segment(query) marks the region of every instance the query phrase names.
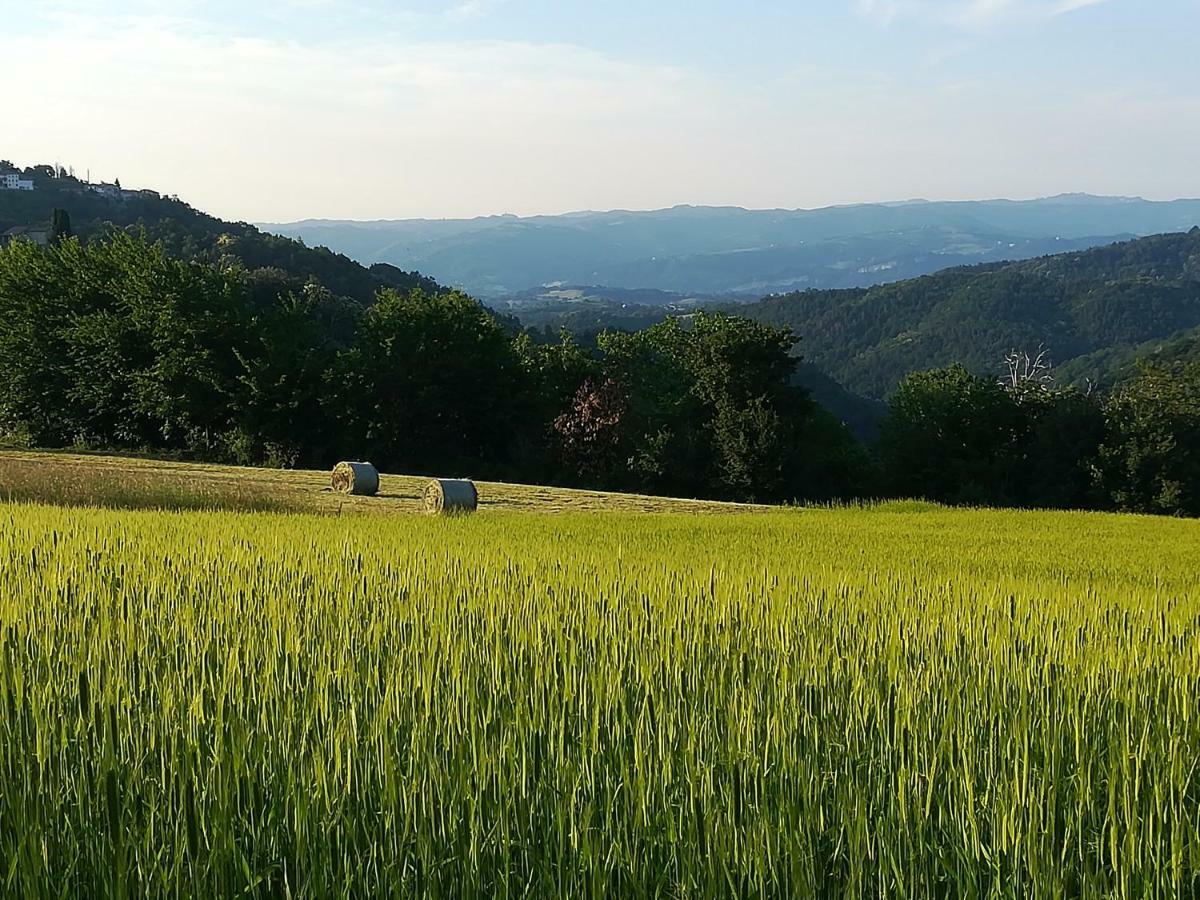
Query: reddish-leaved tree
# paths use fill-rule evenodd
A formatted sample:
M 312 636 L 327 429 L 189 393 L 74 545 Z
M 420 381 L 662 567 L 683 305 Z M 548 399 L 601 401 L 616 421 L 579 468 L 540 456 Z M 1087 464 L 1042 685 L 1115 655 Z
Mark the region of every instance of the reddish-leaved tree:
M 576 393 L 569 410 L 555 419 L 554 426 L 564 460 L 580 475 L 602 476 L 612 471 L 621 439 L 621 427 L 628 405 L 624 391 L 611 377 L 599 382 L 589 377 Z

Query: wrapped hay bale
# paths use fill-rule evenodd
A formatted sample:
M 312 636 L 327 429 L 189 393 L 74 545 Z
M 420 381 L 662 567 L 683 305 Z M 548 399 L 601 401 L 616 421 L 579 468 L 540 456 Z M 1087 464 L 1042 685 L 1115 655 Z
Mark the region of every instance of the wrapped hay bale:
M 464 479 L 435 479 L 426 486 L 424 493 L 424 505 L 427 512 L 434 515 L 449 514 L 465 514 L 474 512 L 478 505 L 478 493 L 472 481 Z
M 379 474 L 375 467 L 369 462 L 340 462 L 334 469 L 332 475 L 332 486 L 335 491 L 342 493 L 359 496 L 374 496 L 378 493 L 380 482 Z

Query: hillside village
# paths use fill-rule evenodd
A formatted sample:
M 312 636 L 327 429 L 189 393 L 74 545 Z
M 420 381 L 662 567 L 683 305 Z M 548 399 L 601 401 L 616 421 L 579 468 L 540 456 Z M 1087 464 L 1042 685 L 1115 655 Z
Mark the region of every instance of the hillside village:
M 71 169 L 60 166 L 43 165 L 21 168 L 6 160 L 0 160 L 0 192 L 17 202 L 18 196 L 36 195 L 11 205 L 11 211 L 18 213 L 15 221 L 0 222 L 0 248 L 19 238 L 28 240 L 40 246 L 48 246 L 53 235 L 48 222 L 33 218 L 33 210 L 42 208 L 39 198 L 49 201 L 52 207 L 76 207 L 80 198 L 89 198 L 94 202 L 126 204 L 132 201 L 155 201 L 164 199 L 159 192 L 147 189 L 130 190 L 122 187 L 119 178 L 113 182 L 91 182 L 90 177 L 78 178 Z M 23 209 L 30 217 L 25 219 L 18 211 Z
M 59 190 L 77 190 L 81 192 L 91 192 L 108 198 L 129 198 L 138 197 L 157 198 L 161 196 L 158 192 L 147 189 L 130 190 L 122 187 L 119 178 L 112 183 L 104 182 L 91 182 L 88 178 L 80 179 L 75 176 L 73 170 L 46 165 L 31 167 L 22 170 L 7 160 L 0 160 L 0 190 L 33 192 L 39 189 L 39 183 L 51 179 Z

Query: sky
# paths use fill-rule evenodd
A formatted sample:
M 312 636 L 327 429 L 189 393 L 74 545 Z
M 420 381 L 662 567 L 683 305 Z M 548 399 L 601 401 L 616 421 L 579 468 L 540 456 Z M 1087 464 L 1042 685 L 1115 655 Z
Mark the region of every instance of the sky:
M 554 213 L 585 209 L 645 209 L 687 204 L 793 208 L 903 199 L 1023 198 L 1079 191 L 1163 199 L 1200 196 L 1200 2 L 1193 0 L 310 0 L 0 0 L 0 71 L 7 86 L 0 121 L 0 156 L 23 166 L 47 162 L 73 166 L 77 174 L 170 193 L 220 217 L 260 222 L 318 218 L 368 219 Z

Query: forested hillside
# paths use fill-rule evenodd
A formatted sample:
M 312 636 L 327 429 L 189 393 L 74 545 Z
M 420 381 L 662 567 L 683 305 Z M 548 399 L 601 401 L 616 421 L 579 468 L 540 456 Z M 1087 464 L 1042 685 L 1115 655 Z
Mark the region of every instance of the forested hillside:
M 979 373 L 996 373 L 1006 351 L 1045 348 L 1063 378 L 1112 384 L 1137 358 L 1165 354 L 1167 360 L 1186 359 L 1198 345 L 1193 330 L 1200 327 L 1200 230 L 1199 226 L 1188 233 L 1160 235 L 1089 250 L 1019 262 L 953 269 L 917 279 L 868 289 L 804 292 L 773 296 L 738 310 L 761 322 L 788 326 L 803 337 L 804 356 L 851 390 L 870 397 L 887 397 L 908 372 L 959 363 Z
M 1166 340 L 1153 340 L 1134 346 L 1107 348 L 1074 359 L 1056 368 L 1056 377 L 1061 383 L 1087 385 L 1102 389 L 1109 389 L 1137 375 L 1141 363 L 1148 363 L 1168 367 L 1200 360 L 1200 326 Z
M 44 165 L 24 170 L 36 182 L 34 192 L 0 191 L 0 234 L 19 226 L 48 227 L 56 209 L 67 212 L 73 234 L 85 239 L 116 229 L 145 232 L 153 241 L 161 241 L 168 254 L 177 259 L 227 265 L 236 261 L 251 271 L 267 271 L 275 277 L 285 277 L 297 287 L 314 280 L 334 294 L 361 303 L 369 303 L 380 288 L 437 290 L 435 280 L 382 263 L 366 268 L 349 258 L 323 247 L 308 247 L 301 241 L 264 232 L 250 224 L 227 222 L 199 211 L 175 197 L 162 197 L 151 191 L 112 190 L 103 194 L 77 179 Z

